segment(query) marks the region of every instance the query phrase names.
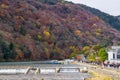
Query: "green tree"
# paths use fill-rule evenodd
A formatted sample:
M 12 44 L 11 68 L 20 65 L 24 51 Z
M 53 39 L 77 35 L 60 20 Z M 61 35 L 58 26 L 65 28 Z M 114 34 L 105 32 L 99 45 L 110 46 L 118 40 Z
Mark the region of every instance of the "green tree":
M 66 1 L 64 0 L 60 0 L 61 3 L 64 3 Z
M 13 43 L 11 42 L 9 45 L 10 50 L 13 50 L 15 47 Z
M 93 52 L 95 56 L 98 57 L 98 54 L 99 50 L 103 47 L 99 44 L 95 45 L 93 45 L 91 50 L 92 52 L 92 54 Z
M 71 52 L 70 58 L 75 57 L 77 55 L 74 51 L 72 54 Z
M 106 48 L 101 48 L 98 53 L 99 58 L 101 62 L 104 62 L 108 57 L 108 55 L 105 49 Z
M 54 5 L 56 3 L 55 0 L 49 0 L 48 2 L 49 4 Z
M 17 54 L 16 49 L 15 51 L 15 46 L 13 42 L 10 42 L 9 46 L 8 44 L 9 54 L 10 52 L 10 57 L 11 59 L 15 59 L 15 58 Z
M 21 26 L 20 29 L 20 34 L 24 35 L 25 37 L 26 33 L 26 30 L 24 26 Z
M 16 52 L 14 46 L 15 45 L 11 42 L 9 45 L 5 43 L 1 46 L 4 46 L 2 47 L 2 51 L 4 54 L 4 59 L 7 61 L 14 60 L 16 56 L 17 53 Z
M 41 35 L 37 35 L 35 38 L 35 40 L 39 41 L 43 38 L 42 37 Z

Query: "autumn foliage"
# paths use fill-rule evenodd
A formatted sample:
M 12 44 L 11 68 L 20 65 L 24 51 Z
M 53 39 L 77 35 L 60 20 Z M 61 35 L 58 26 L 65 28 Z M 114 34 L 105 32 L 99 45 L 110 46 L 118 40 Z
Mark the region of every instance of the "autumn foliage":
M 79 53 L 82 48 L 87 45 L 102 44 L 106 46 L 108 46 L 118 42 L 120 39 L 120 33 L 116 30 L 112 28 L 98 17 L 94 15 L 90 12 L 86 10 L 79 5 L 69 2 L 62 0 L 0 0 L 0 32 L 1 36 L 0 47 L 0 53 L 1 61 L 19 61 L 40 60 L 59 59 L 63 59 L 68 58 L 74 53 Z M 10 46 L 15 46 L 11 49 Z M 86 49 L 88 49 L 87 46 Z

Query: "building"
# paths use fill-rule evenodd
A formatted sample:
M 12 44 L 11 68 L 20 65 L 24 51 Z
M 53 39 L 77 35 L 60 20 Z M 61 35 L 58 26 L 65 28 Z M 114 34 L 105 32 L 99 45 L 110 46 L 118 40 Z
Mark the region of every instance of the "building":
M 118 62 L 116 63 L 120 62 L 120 46 L 112 46 L 110 51 L 108 51 L 108 61 L 113 62 L 111 63 L 115 62 L 114 63 Z
M 88 61 L 83 54 L 79 55 L 78 54 L 75 58 L 77 59 L 75 60 L 86 62 Z

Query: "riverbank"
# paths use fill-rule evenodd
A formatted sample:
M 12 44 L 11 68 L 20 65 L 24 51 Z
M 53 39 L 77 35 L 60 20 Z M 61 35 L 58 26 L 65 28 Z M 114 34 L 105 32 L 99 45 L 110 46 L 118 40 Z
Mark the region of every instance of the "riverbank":
M 84 79 L 87 80 L 112 80 L 114 79 L 110 76 L 101 74 L 93 71 L 94 72 L 91 72 L 89 73 L 93 76 L 90 78 Z
M 88 70 L 89 72 L 92 76 L 92 78 L 86 80 L 120 80 L 120 75 L 119 77 L 120 71 L 115 69 L 104 67 L 103 67 L 96 65 L 89 64 L 87 63 L 75 62 L 75 64 L 76 64 L 88 67 Z

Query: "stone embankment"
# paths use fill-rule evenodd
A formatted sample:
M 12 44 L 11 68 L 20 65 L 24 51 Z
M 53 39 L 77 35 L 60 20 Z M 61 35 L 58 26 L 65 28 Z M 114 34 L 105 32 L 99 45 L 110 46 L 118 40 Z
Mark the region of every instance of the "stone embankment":
M 108 67 L 102 67 L 98 65 L 95 65 L 86 63 L 82 63 L 76 62 L 76 64 L 81 65 L 88 67 L 88 70 L 91 74 L 92 75 L 94 76 L 90 79 L 86 79 L 89 80 L 120 80 L 120 70 L 118 69 L 116 69 Z

